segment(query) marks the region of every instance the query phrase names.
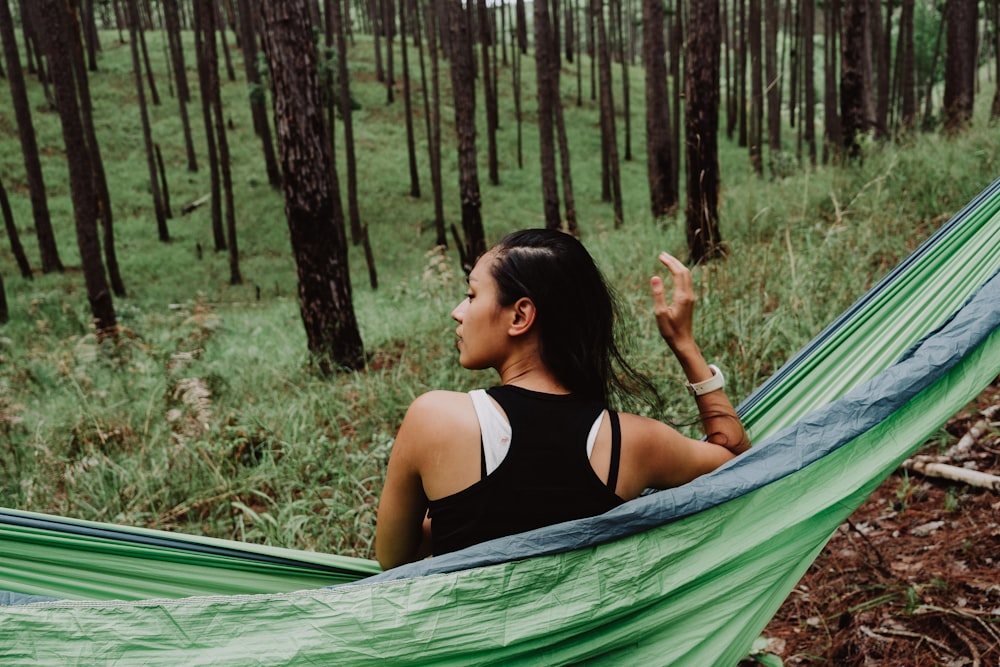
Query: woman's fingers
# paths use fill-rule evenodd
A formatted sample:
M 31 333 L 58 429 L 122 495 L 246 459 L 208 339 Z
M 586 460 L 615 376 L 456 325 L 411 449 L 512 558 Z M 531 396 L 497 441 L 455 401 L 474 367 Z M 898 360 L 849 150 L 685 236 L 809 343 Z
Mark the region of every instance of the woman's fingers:
M 650 280 L 654 303 L 654 312 L 661 335 L 669 342 L 680 336 L 689 336 L 692 328 L 694 298 L 690 272 L 684 264 L 668 253 L 660 252 L 659 261 L 670 271 L 673 282 L 673 294 L 669 305 L 666 300 L 666 288 L 661 278 L 655 276 Z

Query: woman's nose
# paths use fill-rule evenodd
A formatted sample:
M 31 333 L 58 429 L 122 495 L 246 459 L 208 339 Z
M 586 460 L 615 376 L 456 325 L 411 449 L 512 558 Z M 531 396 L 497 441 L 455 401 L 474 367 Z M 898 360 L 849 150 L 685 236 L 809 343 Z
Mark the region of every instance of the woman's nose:
M 464 313 L 468 304 L 468 299 L 466 298 L 452 311 L 451 315 L 454 320 L 461 322 L 464 317 Z

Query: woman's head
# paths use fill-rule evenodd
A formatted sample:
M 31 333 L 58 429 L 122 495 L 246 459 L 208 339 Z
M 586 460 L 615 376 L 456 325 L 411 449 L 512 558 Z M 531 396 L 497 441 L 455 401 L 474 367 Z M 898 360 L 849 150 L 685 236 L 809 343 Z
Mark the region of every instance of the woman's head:
M 535 326 L 538 331 L 542 361 L 571 392 L 607 400 L 610 387 L 631 389 L 638 376 L 623 360 L 615 341 L 616 302 L 611 291 L 589 253 L 577 239 L 559 231 L 544 229 L 529 229 L 507 234 L 488 253 L 491 273 L 496 285 L 498 304 L 508 306 L 527 296 L 535 306 Z M 613 364 L 619 365 L 630 379 L 625 383 L 614 374 Z

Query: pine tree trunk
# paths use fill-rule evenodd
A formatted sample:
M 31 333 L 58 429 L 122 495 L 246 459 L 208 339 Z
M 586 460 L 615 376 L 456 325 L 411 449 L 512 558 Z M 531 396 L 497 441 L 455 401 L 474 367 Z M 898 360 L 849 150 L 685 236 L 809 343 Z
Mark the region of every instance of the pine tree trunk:
M 823 163 L 828 163 L 832 152 L 838 155 L 842 144 L 842 132 L 839 111 L 838 83 L 839 79 L 837 70 L 840 35 L 840 0 L 828 0 L 824 5 L 825 18 L 824 23 L 825 34 L 824 47 L 824 130 Z
M 80 116 L 87 148 L 90 154 L 90 166 L 93 180 L 92 184 L 103 235 L 103 244 L 107 273 L 114 295 L 124 296 L 126 292 L 117 261 L 114 239 L 113 216 L 111 201 L 93 117 L 87 70 L 84 60 L 84 51 L 81 39 L 81 31 L 76 15 L 71 13 L 68 18 L 69 33 L 63 47 L 71 51 L 70 61 L 75 70 L 74 75 L 79 102 Z
M 207 0 L 195 0 L 194 15 L 194 27 L 195 49 L 201 95 L 201 103 L 210 174 L 211 214 L 214 248 L 217 253 L 227 248 L 225 230 L 223 225 L 222 198 L 222 191 L 218 151 L 212 115 L 211 75 L 209 69 L 214 63 L 210 65 L 206 54 L 208 37 L 215 38 L 208 34 L 209 28 L 205 23 L 203 3 Z
M 747 126 L 748 114 L 746 83 L 747 55 L 748 42 L 746 25 L 747 21 L 745 0 L 736 0 L 736 13 L 739 24 L 739 31 L 736 41 L 736 87 L 738 104 L 737 133 L 737 145 L 741 147 L 748 147 L 748 130 Z
M 537 89 L 537 120 L 539 131 L 539 147 L 543 208 L 546 227 L 550 229 L 561 229 L 561 223 L 555 154 L 554 103 L 553 97 L 556 87 L 552 81 L 555 71 L 553 64 L 553 46 L 547 1 L 535 1 L 534 7 L 535 53 Z
M 447 235 L 443 204 L 443 187 L 441 167 L 441 133 L 440 110 L 440 81 L 437 36 L 437 13 L 434 3 L 429 3 L 427 7 L 426 33 L 431 64 L 431 87 L 432 93 L 430 109 L 428 116 L 428 146 L 435 215 L 436 245 L 447 246 Z
M 117 337 L 117 323 L 112 299 L 103 264 L 97 224 L 97 202 L 93 191 L 94 177 L 77 95 L 77 85 L 74 79 L 75 68 L 71 60 L 76 54 L 65 46 L 72 43 L 67 17 L 71 14 L 68 0 L 37 0 L 37 14 L 41 19 L 39 24 L 52 82 L 60 103 L 58 108 L 66 152 L 77 239 L 90 307 L 99 339 Z
M 991 107 L 991 119 L 995 119 L 1000 118 L 1000 0 L 992 0 L 991 4 L 993 20 L 993 35 L 994 41 L 993 45 L 995 74 L 994 75 L 994 80 L 996 87 Z
M 347 42 L 345 32 L 345 22 L 341 13 L 340 0 L 334 0 L 331 4 L 332 19 L 338 27 L 337 34 L 337 66 L 339 89 L 338 97 L 344 132 L 344 145 L 347 179 L 348 218 L 352 243 L 356 244 L 361 241 L 361 226 L 357 179 L 357 164 L 353 128 L 353 121 L 347 57 Z
M 249 93 L 250 106 L 255 132 L 261 140 L 265 165 L 269 183 L 273 188 L 280 189 L 282 179 L 273 144 L 271 128 L 266 109 L 266 95 L 258 70 L 255 26 L 249 0 L 239 0 L 239 14 L 242 49 Z
M 33 280 L 33 274 L 26 254 L 20 241 L 19 235 L 10 205 L 6 190 L 0 178 L 0 212 L 2 212 L 6 232 L 9 240 L 11 251 L 14 256 L 22 277 L 28 280 Z
M 617 43 L 618 47 L 618 56 L 620 61 L 622 74 L 622 115 L 624 123 L 624 161 L 632 161 L 632 156 L 630 97 L 630 87 L 628 65 L 625 46 L 625 32 L 623 28 L 622 9 L 623 0 L 611 0 L 617 18 L 616 22 L 618 37 Z
M 404 109 L 410 182 L 410 196 L 418 199 L 421 195 L 417 166 L 415 142 L 412 113 L 411 88 L 408 54 L 407 35 L 407 22 L 408 0 L 399 0 L 399 21 L 401 56 L 402 56 Z
M 643 0 L 642 5 L 642 56 L 645 67 L 647 162 L 647 172 L 650 194 L 651 213 L 656 218 L 674 215 L 677 205 L 677 191 L 672 189 L 673 181 L 671 173 L 671 123 L 668 98 L 664 32 L 664 9 L 661 0 Z
M 197 162 L 187 106 L 190 101 L 190 92 L 187 80 L 183 46 L 181 38 L 181 27 L 176 0 L 163 0 L 164 19 L 175 82 L 177 86 L 179 109 L 184 137 L 188 171 L 197 172 Z
M 451 75 L 455 112 L 455 124 L 458 146 L 459 190 L 461 205 L 463 237 L 460 248 L 461 261 L 466 271 L 470 272 L 478 256 L 485 251 L 485 236 L 481 215 L 481 199 L 478 176 L 474 106 L 475 96 L 474 68 L 468 26 L 468 18 L 460 0 L 447 0 L 450 27 L 449 36 L 451 47 Z
M 142 65 L 139 52 L 139 44 L 141 28 L 137 0 L 128 0 L 127 7 L 129 22 L 130 43 L 132 59 L 143 139 L 147 160 L 147 168 L 150 180 L 150 187 L 159 237 L 159 241 L 168 242 L 170 238 L 159 184 L 158 171 L 156 165 L 150 124 L 144 88 L 142 80 Z
M 848 0 L 845 6 L 843 29 L 841 81 L 840 85 L 843 143 L 847 158 L 854 159 L 862 157 L 859 137 L 869 129 L 866 110 L 865 51 L 867 0 Z
M 914 30 L 914 18 L 915 0 L 903 0 L 900 22 L 900 41 L 901 47 L 898 58 L 901 62 L 901 125 L 904 132 L 911 132 L 915 125 L 917 114 Z
M 346 240 L 333 224 L 329 173 L 332 160 L 324 135 L 317 59 L 305 0 L 287 0 L 280 3 L 256 0 L 265 19 L 264 32 L 274 94 L 274 116 L 284 182 L 285 210 L 297 269 L 300 309 L 310 351 L 317 359 L 321 369 L 328 372 L 339 368 L 358 369 L 364 366 L 364 351 L 353 308 Z
M 977 61 L 977 12 L 978 4 L 976 0 L 947 0 L 945 6 L 947 29 L 945 67 L 944 112 L 944 128 L 950 132 L 962 131 L 972 119 Z
M 781 98 L 778 77 L 779 68 L 778 63 L 777 34 L 779 25 L 778 0 L 764 0 L 765 14 L 764 18 L 765 76 L 764 87 L 766 94 L 768 146 L 773 170 L 775 153 L 779 153 L 782 147 L 781 140 Z
M 691 0 L 686 66 L 685 109 L 686 126 L 687 186 L 686 226 L 690 262 L 701 263 L 726 256 L 718 225 L 718 208 L 720 181 L 717 144 L 719 99 L 719 53 L 720 33 L 718 0 Z
M 802 16 L 803 72 L 804 102 L 801 120 L 810 163 L 814 168 L 817 164 L 817 149 L 815 127 L 815 116 L 816 94 L 814 75 L 814 68 L 815 0 L 802 0 Z
M 879 20 L 878 25 L 883 28 L 878 34 L 879 40 L 879 47 L 877 52 L 878 66 L 875 131 L 878 138 L 884 139 L 889 136 L 889 119 L 891 80 L 892 26 L 893 0 L 885 0 L 886 6 L 886 16 L 884 24 Z M 881 16 L 878 1 L 873 6 L 873 16 Z
M 496 137 L 498 125 L 498 115 L 497 102 L 493 80 L 494 76 L 491 70 L 489 48 L 491 42 L 490 23 L 487 9 L 486 0 L 477 0 L 479 36 L 482 62 L 481 75 L 484 91 L 487 121 L 488 167 L 488 177 L 491 184 L 499 186 L 498 157 L 498 151 Z
M 208 96 L 211 105 L 218 152 L 218 159 L 225 210 L 225 229 L 230 272 L 230 285 L 237 285 L 243 283 L 240 271 L 235 215 L 235 208 L 229 148 L 221 97 L 216 42 L 216 33 L 221 31 L 217 21 L 219 15 L 213 0 L 197 0 L 205 10 L 202 16 L 202 25 L 204 34 L 203 47 L 203 56 L 206 62 L 208 88 L 203 90 L 203 95 Z
M 18 53 L 12 16 L 7 2 L 0 0 L 0 38 L 2 38 L 9 85 L 24 163 L 41 263 L 41 268 L 44 273 L 63 270 L 47 204 L 46 191 L 24 78 Z M 22 14 L 22 23 L 27 24 L 29 18 Z
M 751 84 L 751 102 L 748 123 L 748 133 L 749 155 L 752 168 L 759 176 L 763 176 L 763 147 L 764 93 L 761 51 L 761 11 L 760 0 L 749 0 L 748 21 L 748 35 L 750 54 Z
M 611 71 L 611 57 L 604 17 L 603 0 L 593 0 L 592 4 L 596 22 L 601 118 L 604 151 L 608 167 L 607 171 L 614 210 L 614 226 L 618 229 L 623 223 L 623 209 L 618 149 L 616 132 Z

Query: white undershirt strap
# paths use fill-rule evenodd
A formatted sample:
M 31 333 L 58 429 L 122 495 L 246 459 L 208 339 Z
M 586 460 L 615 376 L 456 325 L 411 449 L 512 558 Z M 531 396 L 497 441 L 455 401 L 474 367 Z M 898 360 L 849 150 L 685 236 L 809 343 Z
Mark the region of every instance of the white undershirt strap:
M 480 425 L 485 465 L 487 475 L 491 474 L 505 458 L 509 450 L 511 438 L 511 427 L 502 411 L 483 389 L 477 389 L 469 392 L 476 410 Z M 590 429 L 587 444 L 587 457 L 591 457 L 598 433 L 602 424 L 606 411 L 602 411 Z

